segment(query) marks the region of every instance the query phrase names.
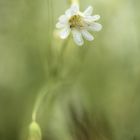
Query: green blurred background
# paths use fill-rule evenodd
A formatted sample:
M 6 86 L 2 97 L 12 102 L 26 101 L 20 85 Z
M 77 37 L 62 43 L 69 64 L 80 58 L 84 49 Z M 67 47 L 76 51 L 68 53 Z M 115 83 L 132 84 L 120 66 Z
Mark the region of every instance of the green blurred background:
M 103 26 L 103 30 L 98 33 L 94 33 L 95 40 L 91 43 L 86 42 L 83 47 L 77 47 L 71 40 L 66 47 L 62 58 L 60 58 L 61 48 L 62 41 L 56 37 L 50 38 L 49 33 L 51 26 L 54 30 L 58 18 L 69 6 L 67 0 L 55 0 L 51 1 L 52 6 L 47 0 L 0 0 L 0 140 L 22 140 L 26 139 L 27 135 L 28 126 L 31 120 L 31 114 L 36 98 L 44 84 L 49 87 L 49 81 L 53 81 L 54 86 L 62 80 L 62 85 L 56 89 L 45 98 L 41 105 L 38 115 L 38 121 L 42 130 L 43 138 L 45 140 L 115 140 L 140 140 L 140 50 L 140 38 L 139 34 L 140 30 L 140 0 L 80 0 L 81 10 L 83 10 L 91 4 L 94 8 L 94 14 L 100 14 L 101 18 L 100 22 Z M 51 25 L 47 10 L 50 10 L 51 20 Z M 51 40 L 52 45 L 49 44 Z

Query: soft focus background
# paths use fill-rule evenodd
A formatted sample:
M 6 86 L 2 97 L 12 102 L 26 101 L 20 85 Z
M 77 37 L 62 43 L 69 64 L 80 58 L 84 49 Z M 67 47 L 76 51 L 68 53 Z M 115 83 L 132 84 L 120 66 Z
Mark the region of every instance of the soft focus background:
M 49 81 L 53 81 L 54 90 L 47 95 L 41 105 L 37 118 L 41 128 L 44 140 L 140 140 L 140 50 L 140 15 L 140 0 L 80 0 L 81 10 L 83 10 L 91 4 L 94 8 L 94 13 L 102 15 L 100 22 L 103 26 L 103 30 L 98 33 L 94 33 L 95 40 L 91 43 L 86 42 L 83 47 L 78 47 L 70 40 L 66 46 L 62 55 L 61 52 L 62 41 L 58 39 L 52 29 L 55 29 L 55 25 L 58 17 L 69 7 L 68 0 L 38 0 L 0 0 L 0 140 L 23 140 L 27 139 L 28 130 L 28 126 L 31 120 L 32 109 L 38 94 L 44 85 L 49 87 Z M 62 84 L 55 89 L 55 85 L 62 82 Z M 54 37 L 50 38 L 52 31 Z

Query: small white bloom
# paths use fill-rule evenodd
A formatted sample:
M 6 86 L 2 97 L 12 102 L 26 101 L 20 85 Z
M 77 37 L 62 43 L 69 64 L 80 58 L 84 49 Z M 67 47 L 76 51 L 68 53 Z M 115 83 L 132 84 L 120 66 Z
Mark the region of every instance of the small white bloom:
M 100 19 L 100 16 L 98 15 L 94 15 L 92 16 L 93 9 L 90 5 L 84 12 L 80 12 L 78 4 L 74 4 L 67 10 L 66 10 L 65 14 L 59 17 L 59 20 L 57 24 L 56 23 L 56 28 L 60 29 L 60 33 L 59 34 L 62 39 L 66 39 L 72 31 L 73 38 L 76 44 L 80 46 L 84 44 L 83 37 L 87 40 L 90 41 L 94 40 L 94 37 L 87 31 L 100 31 L 102 29 L 102 25 L 96 22 L 96 21 Z

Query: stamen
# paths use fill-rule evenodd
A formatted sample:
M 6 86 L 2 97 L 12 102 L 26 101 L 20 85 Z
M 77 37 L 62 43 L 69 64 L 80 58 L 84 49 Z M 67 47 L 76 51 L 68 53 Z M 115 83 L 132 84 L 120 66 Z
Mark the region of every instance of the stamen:
M 84 26 L 84 22 L 81 16 L 79 15 L 76 15 L 72 16 L 69 20 L 70 28 L 80 28 Z

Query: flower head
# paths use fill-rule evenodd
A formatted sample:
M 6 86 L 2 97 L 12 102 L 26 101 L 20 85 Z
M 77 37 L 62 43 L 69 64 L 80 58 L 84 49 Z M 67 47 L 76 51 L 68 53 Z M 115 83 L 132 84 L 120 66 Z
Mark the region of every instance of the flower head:
M 96 22 L 96 21 L 100 19 L 100 17 L 101 16 L 97 15 L 92 16 L 93 9 L 90 5 L 84 12 L 80 12 L 78 4 L 74 4 L 67 10 L 66 10 L 65 14 L 59 17 L 59 20 L 57 24 L 56 23 L 56 28 L 60 29 L 60 34 L 59 32 L 60 38 L 65 39 L 72 33 L 73 37 L 74 40 L 76 44 L 80 46 L 84 44 L 83 37 L 87 40 L 90 41 L 94 40 L 94 37 L 88 32 L 91 31 L 100 31 L 102 27 L 102 25 Z

